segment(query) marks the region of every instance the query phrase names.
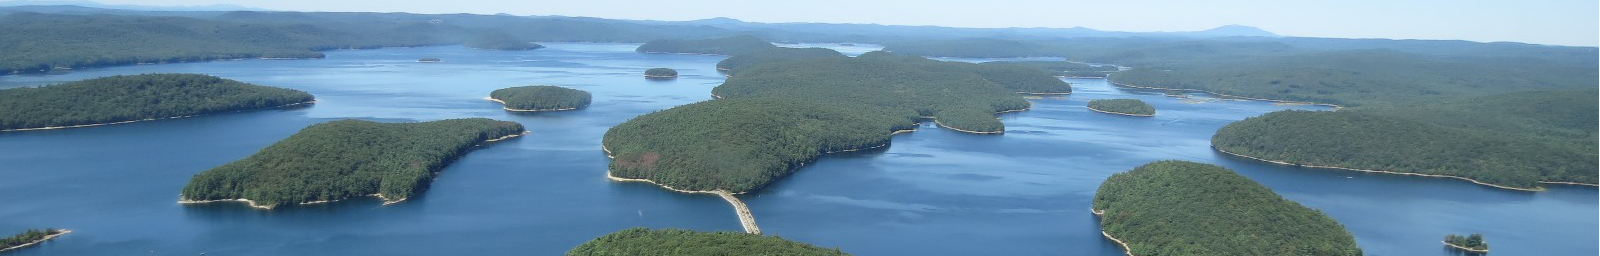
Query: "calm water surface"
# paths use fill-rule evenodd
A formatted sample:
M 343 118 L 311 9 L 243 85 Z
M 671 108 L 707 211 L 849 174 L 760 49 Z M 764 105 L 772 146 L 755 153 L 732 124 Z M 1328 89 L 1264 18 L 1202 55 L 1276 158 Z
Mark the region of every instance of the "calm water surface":
M 603 177 L 607 162 L 598 145 L 605 130 L 640 114 L 709 99 L 709 91 L 724 79 L 713 69 L 720 56 L 636 54 L 630 44 L 550 44 L 546 49 L 524 52 L 477 51 L 458 47 L 399 48 L 329 52 L 323 60 L 251 60 L 119 67 L 30 76 L 0 76 L 0 88 L 40 85 L 117 74 L 191 72 L 308 91 L 319 98 L 315 106 L 77 129 L 0 133 L 0 234 L 38 227 L 70 228 L 77 232 L 11 255 L 196 255 L 481 254 L 556 255 L 596 236 L 635 226 L 740 231 L 729 205 L 714 196 L 677 194 L 643 184 L 607 182 Z M 1221 155 L 1209 149 L 1209 135 L 1229 122 L 1273 111 L 1307 106 L 1277 106 L 1263 102 L 1183 100 L 1148 91 L 1113 88 L 1101 80 L 1073 79 L 1075 95 L 1034 100 L 1033 111 L 1002 115 L 1009 132 L 998 136 L 964 134 L 927 125 L 917 132 L 894 136 L 891 148 L 827 156 L 768 189 L 744 196 L 765 233 L 863 255 L 1121 255 L 1120 248 L 1102 238 L 1088 205 L 1097 186 L 1108 176 L 1154 160 L 1179 159 L 1224 165 L 1293 200 L 1327 213 L 1350 229 L 1368 255 L 1451 255 L 1437 241 L 1449 233 L 1486 233 L 1497 255 L 1596 255 L 1597 197 L 1594 188 L 1558 187 L 1541 193 L 1514 192 L 1449 180 L 1284 167 Z M 485 146 L 451 164 L 424 195 L 389 207 L 365 198 L 330 204 L 258 212 L 236 204 L 177 205 L 177 193 L 193 174 L 244 157 L 311 124 L 347 118 L 397 122 L 424 121 L 465 117 L 483 117 L 521 122 L 531 135 Z M 508 113 L 482 98 L 494 89 L 531 84 L 559 85 L 593 92 L 594 105 L 580 111 L 528 114 Z M 1095 113 L 1083 108 L 1088 99 L 1140 98 L 1158 107 L 1156 118 L 1136 118 Z M 641 71 L 654 67 L 677 68 L 684 77 L 669 81 L 644 81 Z M 819 45 L 858 55 L 874 46 Z M 444 63 L 415 63 L 423 57 L 440 57 Z

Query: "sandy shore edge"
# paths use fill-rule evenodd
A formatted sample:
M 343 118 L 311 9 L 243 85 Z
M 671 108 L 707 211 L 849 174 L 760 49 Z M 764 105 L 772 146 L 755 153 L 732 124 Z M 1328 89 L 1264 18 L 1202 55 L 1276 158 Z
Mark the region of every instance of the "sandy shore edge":
M 1261 101 L 1280 103 L 1286 103 L 1302 105 L 1313 105 L 1333 107 L 1335 111 L 1345 108 L 1340 105 L 1324 103 L 1297 101 L 1280 100 L 1239 96 L 1198 89 L 1189 89 L 1169 88 L 1141 86 L 1111 81 L 1108 77 L 1107 81 L 1114 85 L 1119 86 L 1142 89 L 1144 89 L 1178 91 L 1185 91 L 1202 92 L 1219 96 L 1226 98 L 1230 98 Z
M 57 229 L 61 232 L 55 234 L 47 235 L 38 240 L 31 242 L 23 244 L 2 249 L 0 249 L 0 252 L 4 252 L 23 248 L 50 240 L 56 237 L 67 234 L 73 231 L 66 229 Z
M 1471 182 L 1477 184 L 1496 188 L 1512 190 L 1533 192 L 1544 191 L 1544 188 L 1525 188 L 1513 187 L 1487 183 L 1473 179 L 1457 176 L 1400 172 L 1384 171 L 1360 169 L 1343 167 L 1300 164 L 1281 161 L 1270 160 L 1231 152 L 1212 146 L 1213 149 L 1219 152 L 1235 156 L 1276 164 L 1315 168 L 1332 169 L 1373 173 L 1418 176 L 1424 177 L 1445 178 L 1457 179 Z M 1542 181 L 1539 183 L 1547 183 Z
M 520 112 L 544 112 L 561 111 L 576 110 L 582 107 L 563 108 L 553 109 L 516 109 L 508 107 L 505 102 L 491 97 L 484 97 L 483 99 L 501 104 L 503 109 L 507 111 Z
M 76 128 L 110 125 L 162 120 L 184 118 L 211 115 L 233 113 L 266 109 L 279 108 L 307 104 L 314 104 L 317 100 L 274 106 L 224 112 L 170 117 L 158 118 L 151 118 L 136 120 L 124 121 L 107 123 L 89 124 L 80 125 L 60 126 L 29 128 L 2 130 L 0 132 L 31 131 Z

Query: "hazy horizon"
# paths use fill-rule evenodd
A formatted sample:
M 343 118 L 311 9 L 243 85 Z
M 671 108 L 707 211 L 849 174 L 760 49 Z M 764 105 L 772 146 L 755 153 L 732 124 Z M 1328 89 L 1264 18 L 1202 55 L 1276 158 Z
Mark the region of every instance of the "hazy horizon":
M 1082 27 L 1107 31 L 1147 32 L 1168 31 L 1197 31 L 1228 25 L 1252 26 L 1284 36 L 1308 37 L 1461 40 L 1484 42 L 1505 42 L 1594 47 L 1600 42 L 1600 2 L 1589 0 L 1520 1 L 1494 0 L 1443 1 L 1433 0 L 1399 2 L 1371 0 L 1292 2 L 1228 0 L 1205 2 L 1135 0 L 1112 2 L 1076 2 L 1021 0 L 1002 0 L 977 3 L 962 1 L 876 1 L 868 3 L 834 0 L 721 3 L 703 0 L 682 0 L 671 5 L 650 1 L 526 2 L 484 0 L 461 0 L 445 2 L 258 0 L 217 1 L 213 0 L 100 0 L 102 4 L 161 6 L 199 6 L 225 4 L 282 11 L 401 12 L 432 14 L 455 13 L 571 16 L 616 19 L 678 21 L 725 17 L 751 22 L 777 23 L 788 22 L 841 23 L 982 28 L 1063 28 Z

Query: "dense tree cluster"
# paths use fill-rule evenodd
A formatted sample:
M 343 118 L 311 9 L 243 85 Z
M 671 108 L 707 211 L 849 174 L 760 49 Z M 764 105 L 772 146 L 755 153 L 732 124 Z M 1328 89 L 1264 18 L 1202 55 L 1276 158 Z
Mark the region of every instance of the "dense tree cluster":
M 524 86 L 499 89 L 491 92 L 490 97 L 503 103 L 506 108 L 517 110 L 565 110 L 585 107 L 589 105 L 592 97 L 590 93 L 580 90 L 548 85 L 537 85 L 535 86 Z
M 757 52 L 778 47 L 757 37 L 746 35 L 741 35 L 723 38 L 682 40 L 656 40 L 648 42 L 638 47 L 636 51 L 642 53 L 682 53 L 705 54 L 733 55 Z
M 417 195 L 427 188 L 439 170 L 474 147 L 488 140 L 522 133 L 525 129 L 519 123 L 477 118 L 414 123 L 383 123 L 355 120 L 342 120 L 313 125 L 246 158 L 199 173 L 182 189 L 181 197 L 187 200 L 248 199 L 267 207 L 284 204 L 343 199 L 377 194 L 390 200 L 404 199 Z
M 1141 166 L 1127 172 L 1112 175 L 1103 182 L 1094 197 L 1093 208 L 1101 214 L 1101 227 L 1104 232 L 1119 239 L 1129 247 L 1131 255 L 1151 256 L 1178 255 L 1362 255 L 1352 235 L 1340 224 L 1320 212 L 1283 198 L 1266 187 L 1220 166 L 1182 161 L 1158 161 Z
M 735 55 L 721 61 L 716 65 L 717 69 L 732 74 L 747 67 L 762 63 L 784 60 L 809 59 L 820 58 L 837 58 L 846 57 L 845 55 L 834 50 L 823 48 L 797 48 L 775 47 L 770 49 L 743 54 Z
M 1155 108 L 1139 99 L 1097 99 L 1089 102 L 1087 107 L 1093 109 L 1106 112 L 1134 115 L 1155 115 Z
M 625 256 L 642 255 L 665 256 L 740 255 L 801 256 L 841 256 L 850 255 L 835 249 L 828 249 L 783 239 L 778 237 L 722 231 L 714 232 L 703 232 L 675 229 L 659 229 L 633 228 L 607 234 L 573 248 L 565 255 L 574 256 Z
M 46 229 L 30 229 L 18 234 L 7 237 L 0 238 L 0 249 L 5 249 L 39 241 L 45 239 L 45 237 L 63 232 L 61 229 L 52 229 L 48 228 Z
M 775 59 L 745 68 L 712 91 L 722 99 L 688 105 L 641 116 L 612 128 L 605 136 L 604 143 L 615 157 L 611 164 L 612 173 L 620 177 L 649 179 L 678 189 L 746 191 L 757 189 L 788 174 L 802 164 L 828 152 L 884 145 L 892 131 L 913 128 L 918 117 L 930 117 L 946 127 L 976 132 L 1001 132 L 1005 127 L 995 116 L 996 112 L 1028 108 L 1029 103 L 1006 87 L 989 80 L 976 71 L 977 64 L 939 62 L 922 58 L 876 52 L 854 57 Z M 1022 73 L 1059 81 L 1042 72 Z M 1004 81 L 1028 81 L 1023 78 Z
M 482 34 L 463 43 L 463 46 L 471 48 L 490 50 L 514 51 L 531 50 L 543 48 L 544 46 L 524 40 L 515 37 L 502 32 L 491 32 Z
M 1483 251 L 1489 250 L 1489 246 L 1484 240 L 1482 234 L 1472 234 L 1467 236 L 1463 236 L 1452 234 L 1448 234 L 1445 238 L 1444 242 L 1454 245 L 1474 250 Z
M 1491 133 L 1445 127 L 1409 119 L 1352 111 L 1323 112 L 1309 111 L 1281 111 L 1243 120 L 1223 127 L 1212 137 L 1212 143 L 1217 149 L 1259 158 L 1302 164 L 1397 172 L 1455 176 L 1473 179 L 1481 182 L 1519 188 L 1537 188 L 1540 181 L 1580 182 L 1593 184 L 1597 182 L 1595 172 L 1597 165 L 1594 153 L 1517 137 L 1504 137 Z
M 0 93 L 0 120 L 0 130 L 7 130 L 97 124 L 198 115 L 274 107 L 313 101 L 313 96 L 302 91 L 255 85 L 206 75 L 190 74 L 148 74 L 97 78 L 40 87 L 4 89 Z
M 645 71 L 644 74 L 646 77 L 655 78 L 674 78 L 678 77 L 678 73 L 675 69 L 667 68 L 652 68 Z

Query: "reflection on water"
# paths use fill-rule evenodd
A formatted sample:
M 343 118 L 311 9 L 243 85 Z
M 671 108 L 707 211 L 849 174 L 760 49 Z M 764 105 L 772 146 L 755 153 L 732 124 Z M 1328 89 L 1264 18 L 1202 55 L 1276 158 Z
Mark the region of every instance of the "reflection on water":
M 596 236 L 634 226 L 741 231 L 728 204 L 713 196 L 676 194 L 641 183 L 614 183 L 603 179 L 607 161 L 598 144 L 606 129 L 643 113 L 704 100 L 723 77 L 713 69 L 720 56 L 637 54 L 629 44 L 549 44 L 547 49 L 523 52 L 476 51 L 454 46 L 334 51 L 322 60 L 251 60 L 103 68 L 42 75 L 0 76 L 0 88 L 37 85 L 119 74 L 192 72 L 308 91 L 319 97 L 313 106 L 100 127 L 0 134 L 0 231 L 47 227 L 71 228 L 77 232 L 14 255 L 226 254 L 231 255 L 435 254 L 557 254 Z M 1177 159 L 1219 164 L 1240 172 L 1294 201 L 1325 212 L 1349 228 L 1368 255 L 1453 255 L 1437 242 L 1447 233 L 1486 233 L 1499 255 L 1595 255 L 1596 189 L 1562 186 L 1540 193 L 1506 191 L 1451 180 L 1287 167 L 1224 156 L 1209 149 L 1209 135 L 1229 122 L 1281 109 L 1325 109 L 1313 106 L 1277 106 L 1265 102 L 1214 100 L 1200 93 L 1171 98 L 1160 91 L 1120 89 L 1094 79 L 1068 79 L 1076 85 L 1072 96 L 1034 99 L 1033 110 L 1001 115 L 1009 130 L 1002 136 L 964 134 L 925 124 L 917 132 L 896 135 L 888 148 L 828 155 L 765 190 L 743 196 L 766 233 L 864 255 L 1122 255 L 1120 248 L 1100 237 L 1097 220 L 1088 213 L 1090 198 L 1105 177 L 1154 160 Z M 235 204 L 176 205 L 177 193 L 192 174 L 244 157 L 311 124 L 345 118 L 387 121 L 423 121 L 463 117 L 484 117 L 523 123 L 532 134 L 479 148 L 448 167 L 425 194 L 403 203 L 382 207 L 371 197 L 258 212 Z M 548 83 L 590 91 L 595 96 L 590 108 L 566 112 L 510 113 L 482 98 L 495 88 Z M 1093 113 L 1083 107 L 1089 99 L 1139 98 L 1157 107 L 1158 116 L 1143 118 Z M 641 72 L 654 67 L 676 68 L 682 77 L 672 80 L 644 80 Z M 819 45 L 859 55 L 878 46 Z M 421 57 L 439 57 L 443 63 L 415 63 Z

